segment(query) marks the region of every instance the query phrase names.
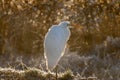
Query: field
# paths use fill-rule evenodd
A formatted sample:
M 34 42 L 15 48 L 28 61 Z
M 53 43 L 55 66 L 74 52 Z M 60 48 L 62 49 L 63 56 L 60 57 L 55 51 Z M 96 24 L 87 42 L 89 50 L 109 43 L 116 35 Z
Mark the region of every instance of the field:
M 44 37 L 48 30 L 52 25 L 57 24 L 61 22 L 66 20 L 79 25 L 79 29 L 71 29 L 71 36 L 68 42 L 67 47 L 65 54 L 61 59 L 58 64 L 58 80 L 120 80 L 120 0 L 57 0 L 20 0 L 0 0 L 0 80 L 48 80 L 51 75 L 50 80 L 55 80 L 55 71 L 47 72 L 45 63 L 44 54 L 44 50 L 43 45 Z

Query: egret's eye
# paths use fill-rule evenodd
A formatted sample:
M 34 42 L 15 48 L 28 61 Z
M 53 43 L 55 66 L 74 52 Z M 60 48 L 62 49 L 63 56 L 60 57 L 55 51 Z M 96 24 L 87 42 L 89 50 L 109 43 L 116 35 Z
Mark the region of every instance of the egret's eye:
M 70 26 L 70 24 L 67 24 L 67 26 Z

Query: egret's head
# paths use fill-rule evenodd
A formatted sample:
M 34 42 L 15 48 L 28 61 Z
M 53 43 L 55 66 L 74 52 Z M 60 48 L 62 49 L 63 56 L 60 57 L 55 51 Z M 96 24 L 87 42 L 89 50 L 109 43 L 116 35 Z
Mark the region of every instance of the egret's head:
M 77 28 L 78 29 L 82 27 L 78 24 L 74 23 L 71 22 L 71 23 L 68 21 L 64 21 L 58 24 L 61 25 L 59 26 L 66 28 Z
M 62 27 L 66 27 L 70 26 L 70 22 L 68 21 L 64 21 L 58 24 Z

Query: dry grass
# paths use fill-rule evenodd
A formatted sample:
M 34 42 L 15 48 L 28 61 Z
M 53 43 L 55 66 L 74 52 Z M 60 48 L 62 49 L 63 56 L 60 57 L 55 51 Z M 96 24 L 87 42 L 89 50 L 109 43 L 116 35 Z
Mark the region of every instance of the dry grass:
M 120 59 L 116 61 L 114 60 L 109 56 L 104 56 L 104 58 L 102 58 L 98 55 L 86 56 L 80 56 L 75 53 L 70 53 L 72 54 L 66 54 L 60 61 L 58 65 L 58 79 L 61 80 L 119 80 L 120 78 L 120 62 L 119 64 Z M 7 79 L 14 80 L 44 80 L 48 80 L 51 75 L 51 80 L 55 80 L 55 74 L 53 70 L 52 73 L 46 72 L 45 67 L 45 63 L 42 65 L 36 66 L 36 68 L 32 68 L 33 65 L 39 65 L 37 64 L 39 63 L 35 64 L 35 62 L 32 66 L 29 64 L 25 65 L 24 60 L 22 63 L 18 64 L 17 64 L 12 61 L 14 66 L 13 68 L 11 65 L 11 68 L 0 68 L 0 79 L 7 80 Z M 23 66 L 19 66 L 20 64 Z M 36 58 L 35 61 L 37 62 Z M 17 65 L 15 66 L 14 64 L 15 64 Z
M 0 68 L 0 80 L 49 80 L 50 77 L 50 80 L 56 80 L 56 78 L 55 73 L 49 73 L 42 71 L 38 69 L 33 68 L 35 69 L 21 70 L 16 70 L 12 68 L 13 69 L 9 68 Z M 79 75 L 73 75 L 71 71 L 67 71 L 63 73 L 58 73 L 58 80 L 97 80 L 97 78 L 95 77 L 91 77 L 85 78 L 84 76 L 84 78 Z
M 50 80 L 55 80 L 56 76 L 55 78 L 55 73 L 48 73 L 35 68 L 30 68 L 27 70 L 16 70 L 12 68 L 13 69 L 9 68 L 0 68 L 0 80 L 48 80 L 50 75 Z M 63 72 L 65 73 L 58 74 L 58 79 L 61 80 L 73 80 L 74 76 L 75 75 L 71 74 L 68 70 L 68 72 Z

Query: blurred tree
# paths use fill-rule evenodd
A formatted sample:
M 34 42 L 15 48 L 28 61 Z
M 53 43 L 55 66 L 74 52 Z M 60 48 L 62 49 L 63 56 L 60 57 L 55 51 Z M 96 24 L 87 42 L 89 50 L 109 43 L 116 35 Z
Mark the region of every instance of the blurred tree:
M 86 53 L 92 50 L 98 44 L 99 44 L 103 43 L 105 39 L 106 41 L 107 36 L 120 37 L 120 1 L 118 0 L 51 0 L 53 1 L 47 0 L 16 0 L 18 1 L 12 0 L 1 0 L 0 3 L 0 52 L 2 53 L 6 51 L 9 53 L 9 48 L 13 49 L 14 52 L 20 54 L 20 53 L 25 54 L 31 54 L 36 53 L 36 54 L 40 53 L 43 54 L 43 42 L 45 33 L 47 32 L 49 27 L 60 22 L 60 21 L 67 20 L 77 23 L 84 27 L 79 30 L 77 30 L 73 29 L 71 39 L 69 40 L 70 50 L 73 51 L 78 51 L 82 53 Z M 9 45 L 9 47 L 5 47 Z

